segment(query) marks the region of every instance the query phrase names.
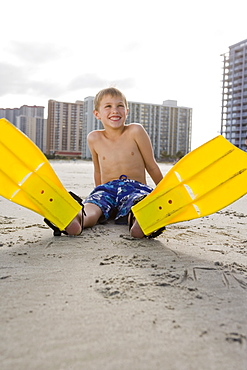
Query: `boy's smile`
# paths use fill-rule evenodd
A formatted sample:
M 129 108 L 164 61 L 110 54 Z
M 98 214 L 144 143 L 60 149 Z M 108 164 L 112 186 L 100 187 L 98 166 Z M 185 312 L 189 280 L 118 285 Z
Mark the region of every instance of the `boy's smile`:
M 110 116 L 109 118 L 114 121 L 119 121 L 117 120 L 121 119 L 121 116 L 112 115 L 114 116 Z

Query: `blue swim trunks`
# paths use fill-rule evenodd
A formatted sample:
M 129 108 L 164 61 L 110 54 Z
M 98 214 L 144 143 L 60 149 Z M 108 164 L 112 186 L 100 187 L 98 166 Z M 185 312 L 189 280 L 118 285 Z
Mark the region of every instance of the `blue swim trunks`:
M 123 174 L 118 180 L 114 180 L 98 186 L 95 188 L 85 200 L 84 203 L 92 203 L 97 205 L 101 209 L 106 220 L 113 217 L 117 223 L 127 223 L 127 218 L 124 216 L 127 216 L 136 199 L 138 199 L 140 196 L 149 194 L 153 189 L 147 185 L 145 185 L 137 181 L 129 179 Z

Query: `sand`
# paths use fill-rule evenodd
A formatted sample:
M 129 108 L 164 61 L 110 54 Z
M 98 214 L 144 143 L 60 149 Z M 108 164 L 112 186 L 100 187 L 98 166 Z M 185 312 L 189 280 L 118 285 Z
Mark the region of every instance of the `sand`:
M 2 370 L 76 369 L 97 370 L 214 369 L 247 370 L 247 238 L 246 234 L 247 218 L 247 196 L 241 199 L 218 213 L 204 218 L 169 226 L 163 234 L 154 240 L 134 240 L 129 238 L 127 226 L 116 225 L 111 222 L 87 230 L 79 237 L 53 237 L 52 232 L 43 222 L 42 217 L 0 197 L 0 300 L 0 362 Z M 93 187 L 92 163 L 80 161 L 52 162 L 53 166 L 67 189 L 85 197 Z M 161 168 L 164 175 L 170 166 L 161 164 Z

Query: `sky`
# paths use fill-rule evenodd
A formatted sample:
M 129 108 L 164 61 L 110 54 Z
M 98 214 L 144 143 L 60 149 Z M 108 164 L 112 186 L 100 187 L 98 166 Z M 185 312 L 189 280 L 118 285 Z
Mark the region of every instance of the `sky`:
M 183 0 L 166 1 L 162 0 L 127 0 L 123 1 L 109 0 L 77 0 L 63 1 L 51 0 L 47 1 L 13 0 L 1 5 L 0 100 L 0 108 L 13 108 L 25 105 L 36 105 L 45 106 L 45 119 L 49 99 L 68 102 L 74 102 L 96 94 L 102 88 L 114 86 L 122 90 L 128 100 L 147 103 L 161 104 L 166 100 L 177 100 L 178 106 L 193 108 L 192 125 L 192 149 L 220 134 L 221 112 L 223 54 L 228 52 L 230 46 L 247 38 L 246 16 L 243 0 L 217 0 L 213 1 Z

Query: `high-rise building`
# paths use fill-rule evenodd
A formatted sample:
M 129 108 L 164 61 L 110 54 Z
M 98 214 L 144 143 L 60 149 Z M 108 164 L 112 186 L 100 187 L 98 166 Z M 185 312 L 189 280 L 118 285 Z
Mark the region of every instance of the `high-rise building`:
M 20 108 L 0 108 L 0 118 L 5 118 L 10 122 L 16 126 L 16 118 L 20 113 Z
M 223 78 L 222 95 L 221 134 L 233 144 L 239 148 L 246 151 L 247 125 L 247 39 L 229 47 L 229 52 L 224 54 L 223 55 Z
M 5 108 L 7 109 L 1 108 L 0 111 L 0 118 L 5 118 L 8 120 L 18 128 L 24 133 L 44 152 L 46 148 L 46 119 L 44 119 L 44 106 L 32 106 L 24 105 L 19 108 Z
M 47 134 L 47 141 L 46 154 L 57 154 L 67 156 L 71 155 L 76 156 L 82 156 L 82 137 L 83 115 L 83 111 L 84 101 L 77 101 L 74 103 L 61 102 L 53 100 L 49 100 L 48 105 Z
M 175 156 L 179 152 L 184 155 L 188 153 L 191 149 L 192 112 L 191 108 L 177 106 L 177 100 L 165 100 L 162 105 L 141 103 L 137 102 L 129 102 L 129 115 L 126 123 L 136 122 L 143 125 L 150 137 L 156 159 L 160 159 L 164 155 Z

